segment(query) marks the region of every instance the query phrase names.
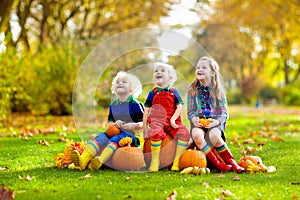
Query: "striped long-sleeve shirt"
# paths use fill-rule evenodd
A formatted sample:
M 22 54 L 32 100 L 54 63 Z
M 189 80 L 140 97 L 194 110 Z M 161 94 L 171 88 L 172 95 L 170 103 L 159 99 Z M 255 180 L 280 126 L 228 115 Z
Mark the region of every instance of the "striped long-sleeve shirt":
M 193 95 L 191 91 L 188 93 L 187 100 L 187 112 L 188 118 L 190 121 L 195 117 L 201 117 L 205 109 L 209 108 L 210 106 L 210 117 L 214 119 L 219 120 L 221 124 L 225 124 L 229 117 L 226 97 L 227 96 L 223 95 L 220 100 L 211 98 L 210 93 L 210 88 L 206 87 L 203 86 L 199 84 L 197 88 L 197 91 Z M 205 96 L 204 94 L 206 91 L 210 98 L 204 98 Z

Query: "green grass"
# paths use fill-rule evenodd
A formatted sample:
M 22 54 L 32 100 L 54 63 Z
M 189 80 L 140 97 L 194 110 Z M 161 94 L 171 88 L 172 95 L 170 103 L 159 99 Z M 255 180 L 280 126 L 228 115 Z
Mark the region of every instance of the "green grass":
M 260 199 L 300 199 L 299 187 L 300 153 L 300 108 L 265 108 L 258 110 L 242 107 L 229 107 L 231 115 L 226 128 L 227 144 L 237 159 L 241 157 L 241 148 L 246 146 L 257 147 L 258 143 L 265 142 L 263 148 L 252 153 L 261 157 L 266 166 L 274 165 L 277 169 L 275 173 L 238 174 L 232 173 L 213 173 L 206 175 L 182 175 L 178 172 L 163 170 L 156 173 L 138 172 L 123 172 L 112 170 L 107 168 L 96 171 L 87 170 L 82 172 L 56 168 L 53 161 L 56 154 L 63 151 L 65 142 L 58 142 L 59 134 L 63 133 L 75 141 L 81 141 L 76 133 L 69 132 L 60 127 L 65 126 L 72 127 L 71 121 L 65 119 L 52 117 L 42 118 L 31 118 L 19 116 L 14 119 L 14 123 L 0 130 L 0 168 L 7 166 L 9 170 L 0 170 L 0 184 L 2 183 L 9 189 L 13 190 L 17 199 L 165 199 L 173 190 L 177 190 L 177 199 Z M 54 133 L 45 135 L 37 134 L 25 141 L 20 138 L 21 130 L 40 128 L 44 126 L 54 127 L 58 130 Z M 47 140 L 52 145 L 46 146 L 38 144 L 37 140 Z M 27 175 L 34 178 L 30 181 L 20 180 L 19 176 L 23 177 Z M 234 195 L 226 197 L 222 194 L 222 190 L 228 190 Z M 244 144 L 249 138 L 255 143 Z M 240 181 L 233 180 L 234 176 L 239 176 Z M 91 178 L 84 178 L 86 174 L 91 174 Z

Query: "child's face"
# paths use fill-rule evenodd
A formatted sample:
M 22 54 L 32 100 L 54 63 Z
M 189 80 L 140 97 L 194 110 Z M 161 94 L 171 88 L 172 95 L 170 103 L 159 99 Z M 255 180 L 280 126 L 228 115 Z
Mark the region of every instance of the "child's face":
M 169 72 L 167 68 L 163 66 L 157 66 L 154 71 L 153 77 L 154 79 L 154 81 L 158 86 L 163 87 L 168 85 L 170 81 L 170 77 L 171 79 Z
M 121 77 L 117 79 L 114 87 L 115 92 L 117 95 L 120 94 L 125 94 L 130 93 L 130 83 L 126 77 Z
M 211 79 L 211 78 L 213 75 L 213 73 L 210 67 L 210 65 L 209 61 L 205 60 L 203 60 L 199 62 L 196 68 L 196 78 L 201 81 L 205 81 L 207 84 Z

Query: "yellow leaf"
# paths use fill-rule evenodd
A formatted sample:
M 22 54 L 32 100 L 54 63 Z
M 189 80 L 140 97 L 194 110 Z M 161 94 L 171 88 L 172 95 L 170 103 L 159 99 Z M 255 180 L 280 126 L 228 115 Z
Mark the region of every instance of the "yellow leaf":
M 89 174 L 86 174 L 83 178 L 84 179 L 91 178 L 93 177 Z

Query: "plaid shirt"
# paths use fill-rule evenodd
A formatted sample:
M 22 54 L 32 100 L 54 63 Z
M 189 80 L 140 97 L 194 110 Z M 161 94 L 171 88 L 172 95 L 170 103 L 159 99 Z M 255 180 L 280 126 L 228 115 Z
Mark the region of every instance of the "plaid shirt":
M 221 124 L 225 124 L 229 117 L 227 104 L 226 95 L 222 96 L 221 100 L 214 100 L 210 97 L 211 114 L 211 118 L 215 119 L 220 121 Z M 188 93 L 187 100 L 187 114 L 190 121 L 195 117 L 199 117 L 203 114 L 202 109 L 206 106 L 202 105 L 201 97 L 201 93 L 200 95 L 199 90 L 200 84 L 194 96 L 191 92 Z

